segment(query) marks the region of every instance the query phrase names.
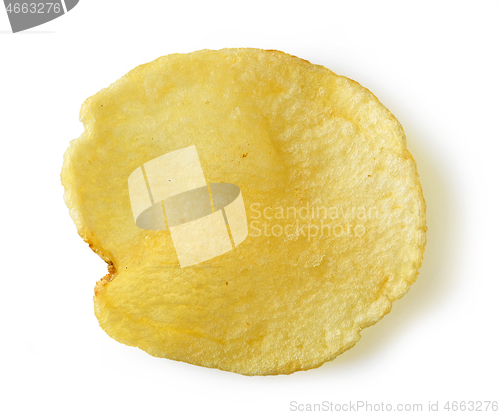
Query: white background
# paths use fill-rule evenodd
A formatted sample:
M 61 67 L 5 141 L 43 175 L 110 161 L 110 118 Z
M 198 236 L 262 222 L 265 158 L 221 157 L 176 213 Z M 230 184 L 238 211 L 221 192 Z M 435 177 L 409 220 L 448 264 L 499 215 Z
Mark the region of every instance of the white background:
M 24 33 L 11 34 L 6 13 L 0 8 L 1 257 L 0 412 L 4 414 L 74 414 L 291 413 L 291 400 L 300 403 L 367 401 L 371 403 L 419 403 L 457 401 L 500 400 L 498 319 L 499 315 L 499 131 L 500 91 L 499 80 L 500 2 L 386 1 L 165 1 L 84 0 L 67 15 Z M 168 53 L 246 46 L 283 50 L 353 78 L 374 92 L 402 123 L 407 135 L 409 148 L 416 159 L 428 207 L 428 243 L 420 276 L 409 292 L 380 323 L 364 331 L 362 340 L 350 351 L 317 369 L 288 376 L 248 377 L 151 357 L 141 350 L 116 343 L 101 330 L 93 313 L 93 287 L 106 272 L 105 263 L 80 239 L 64 205 L 59 177 L 64 149 L 84 130 L 77 119 L 81 103 L 136 66 Z

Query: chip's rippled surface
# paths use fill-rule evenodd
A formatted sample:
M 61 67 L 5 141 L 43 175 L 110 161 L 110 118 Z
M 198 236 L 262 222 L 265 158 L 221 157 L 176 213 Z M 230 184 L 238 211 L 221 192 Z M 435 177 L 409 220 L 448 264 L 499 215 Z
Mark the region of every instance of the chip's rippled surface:
M 110 266 L 110 274 L 97 283 L 94 300 L 99 325 L 113 338 L 157 356 L 249 375 L 281 374 L 317 367 L 352 347 L 360 338 L 360 331 L 388 314 L 393 301 L 403 296 L 417 277 L 425 245 L 425 206 L 414 160 L 407 150 L 403 130 L 393 115 L 364 87 L 323 67 L 280 52 L 254 49 L 227 49 L 166 56 L 137 68 L 84 102 L 80 117 L 85 126 L 84 135 L 72 142 L 65 155 L 62 176 L 66 202 L 80 235 Z M 128 176 L 141 165 L 164 154 L 195 145 L 207 183 L 233 183 L 241 189 L 249 226 L 247 238 L 237 247 L 213 259 L 181 269 L 170 232 L 142 229 L 134 222 L 128 190 Z

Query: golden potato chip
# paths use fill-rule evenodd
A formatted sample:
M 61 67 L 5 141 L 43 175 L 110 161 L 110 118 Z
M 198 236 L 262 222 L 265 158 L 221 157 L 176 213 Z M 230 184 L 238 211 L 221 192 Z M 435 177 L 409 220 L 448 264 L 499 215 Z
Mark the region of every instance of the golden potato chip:
M 94 298 L 96 315 L 102 328 L 117 341 L 140 348 L 152 355 L 249 375 L 287 374 L 320 366 L 352 347 L 360 338 L 360 330 L 380 320 L 391 308 L 392 302 L 404 295 L 415 280 L 422 262 L 425 240 L 425 205 L 414 161 L 406 147 L 404 132 L 396 119 L 366 88 L 325 68 L 281 52 L 252 49 L 229 49 L 170 55 L 138 67 L 85 102 L 80 115 L 86 131 L 67 149 L 61 176 L 70 213 L 82 238 L 109 264 L 109 274 L 97 283 Z

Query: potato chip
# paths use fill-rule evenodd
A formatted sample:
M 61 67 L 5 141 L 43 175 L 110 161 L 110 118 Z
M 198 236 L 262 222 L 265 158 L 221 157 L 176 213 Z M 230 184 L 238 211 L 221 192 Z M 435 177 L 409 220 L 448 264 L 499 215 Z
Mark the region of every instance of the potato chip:
M 406 147 L 404 132 L 396 119 L 366 88 L 325 68 L 281 52 L 252 49 L 227 49 L 170 55 L 140 66 L 84 102 L 80 116 L 86 130 L 67 150 L 61 175 L 67 205 L 80 235 L 109 265 L 109 274 L 95 285 L 95 314 L 102 328 L 115 340 L 141 349 L 152 355 L 247 375 L 287 374 L 320 366 L 352 347 L 360 338 L 360 330 L 377 322 L 390 311 L 392 302 L 404 295 L 417 277 L 425 245 L 425 205 L 414 161 Z

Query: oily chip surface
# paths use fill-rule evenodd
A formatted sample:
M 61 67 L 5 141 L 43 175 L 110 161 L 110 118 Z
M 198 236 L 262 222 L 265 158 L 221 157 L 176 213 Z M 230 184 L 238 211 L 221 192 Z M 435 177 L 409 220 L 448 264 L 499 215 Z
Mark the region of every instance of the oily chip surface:
M 425 204 L 414 161 L 406 147 L 404 132 L 396 119 L 366 88 L 325 68 L 281 52 L 252 49 L 227 49 L 170 55 L 138 67 L 82 104 L 80 117 L 86 132 L 67 149 L 61 176 L 70 213 L 82 238 L 109 264 L 110 273 L 97 283 L 94 296 L 95 312 L 101 327 L 115 340 L 142 349 L 152 355 L 248 375 L 286 374 L 319 366 L 351 348 L 360 338 L 360 331 L 381 319 L 391 308 L 391 303 L 405 294 L 418 275 L 425 244 Z M 141 229 L 134 221 L 128 184 L 131 173 L 151 160 L 194 145 L 207 183 L 232 183 L 241 189 L 249 234 L 238 246 L 212 259 L 181 268 L 170 230 Z

